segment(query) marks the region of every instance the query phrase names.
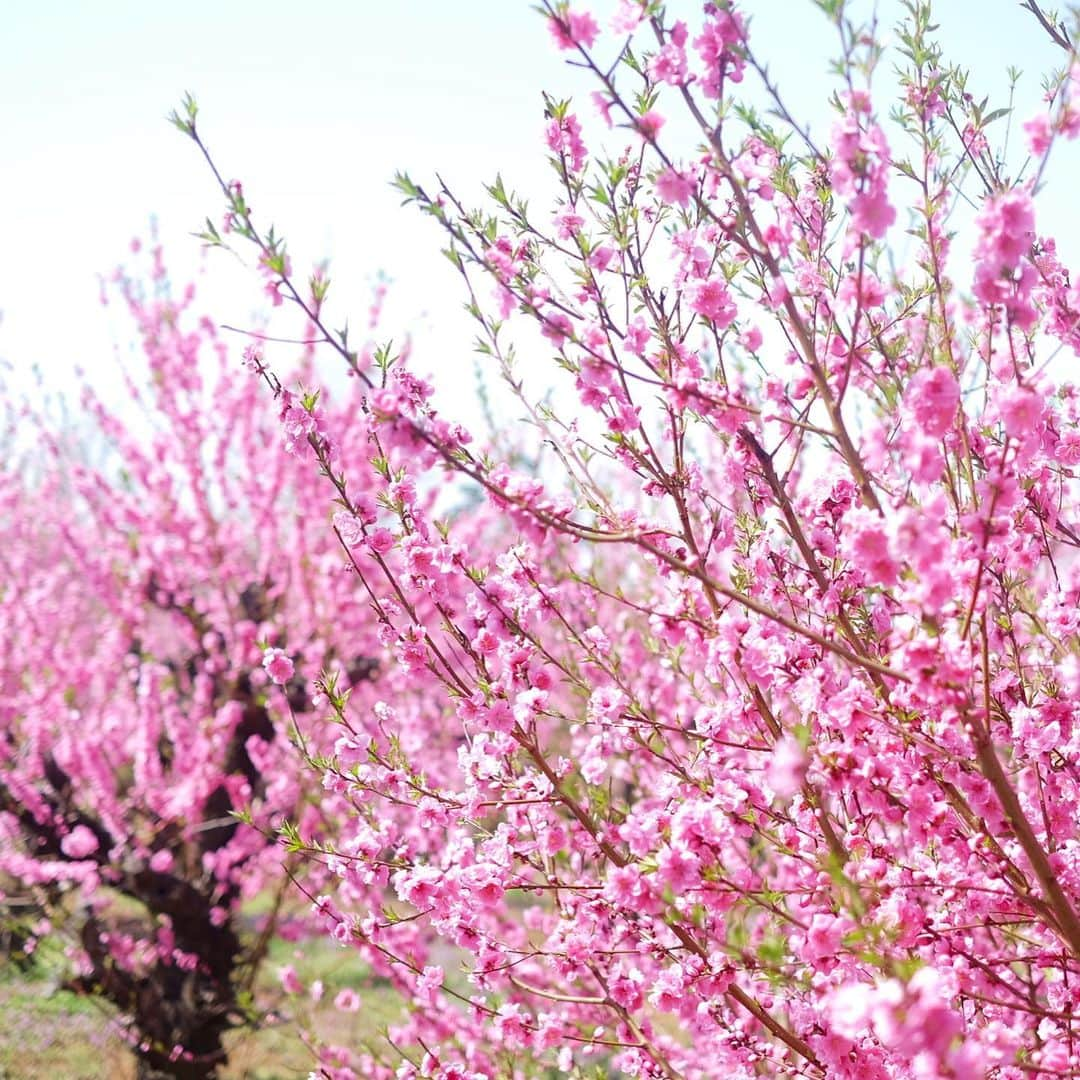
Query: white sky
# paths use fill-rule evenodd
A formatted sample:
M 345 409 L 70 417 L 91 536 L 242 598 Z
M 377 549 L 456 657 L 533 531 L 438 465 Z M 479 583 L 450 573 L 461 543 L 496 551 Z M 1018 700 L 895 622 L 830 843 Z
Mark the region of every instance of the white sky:
M 16 385 L 26 387 L 31 366 L 39 365 L 50 385 L 64 387 L 73 366 L 81 363 L 108 392 L 114 368 L 113 345 L 131 340 L 125 323 L 99 308 L 96 277 L 126 258 L 128 241 L 156 214 L 175 281 L 184 281 L 199 263 L 198 242 L 188 236 L 209 215 L 220 220 L 221 201 L 195 148 L 163 119 L 189 89 L 201 103 L 200 127 L 226 174 L 241 178 L 259 220 L 274 222 L 289 239 L 295 270 L 324 255 L 332 258 L 332 309 L 363 325 L 370 279 L 384 270 L 394 281 L 385 329 L 412 328 L 417 345 L 417 367 L 471 386 L 473 332 L 460 309 L 462 297 L 434 224 L 400 202 L 387 183 L 398 168 L 427 183 L 436 170 L 479 202 L 481 184 L 498 170 L 539 209 L 549 206 L 540 90 L 576 98 L 580 113 L 591 115 L 588 80 L 566 66 L 528 0 L 328 0 L 306 6 L 274 0 L 186 0 L 181 5 L 129 0 L 42 0 L 6 6 L 0 39 L 0 356 L 14 366 Z M 973 68 L 973 90 L 1004 96 L 1004 70 L 1010 62 L 1024 68 L 1025 117 L 1038 99 L 1038 75 L 1061 59 L 1016 0 L 942 0 L 935 6 L 949 56 Z M 834 34 L 810 0 L 746 0 L 755 42 L 792 102 L 824 134 L 828 59 L 837 52 Z M 245 323 L 261 305 L 259 282 L 216 252 L 199 292 L 216 321 Z M 1073 186 L 1061 171 L 1052 197 L 1071 212 Z M 896 0 L 880 0 L 880 21 L 890 27 L 900 15 Z M 614 6 L 605 0 L 591 6 L 602 17 Z

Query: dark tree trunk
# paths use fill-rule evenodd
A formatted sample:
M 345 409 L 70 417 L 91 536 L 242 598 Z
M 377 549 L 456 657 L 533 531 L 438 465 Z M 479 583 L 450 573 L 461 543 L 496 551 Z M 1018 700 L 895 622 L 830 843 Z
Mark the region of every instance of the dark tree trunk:
M 189 1034 L 186 1047 L 195 1060 L 184 1060 L 170 1061 L 168 1055 L 154 1049 L 144 1052 L 136 1049 L 136 1080 L 215 1080 L 219 1075 L 219 1068 L 225 1063 L 226 1055 L 221 1040 L 222 1031 L 210 1029 Z
M 83 925 L 82 944 L 93 965 L 93 974 L 83 980 L 82 989 L 103 994 L 130 1017 L 140 1079 L 213 1080 L 227 1059 L 222 1037 L 236 1022 L 238 1013 L 233 975 L 240 953 L 240 942 L 230 925 L 215 926 L 210 916 L 210 900 L 186 882 L 166 874 L 145 871 L 128 879 L 128 891 L 160 914 L 169 914 L 178 949 L 197 957 L 197 965 L 188 971 L 166 958 L 160 960 L 140 979 L 112 963 L 109 951 L 103 940 L 109 930 L 92 917 Z M 179 1060 L 170 1060 L 174 1046 L 186 1052 Z
M 237 971 L 246 955 L 232 922 L 219 923 L 215 907 L 230 910 L 237 898 L 238 887 L 215 882 L 199 868 L 204 856 L 225 847 L 240 826 L 229 814 L 235 809 L 224 781 L 194 813 L 201 817 L 203 826 L 190 841 L 183 839 L 177 822 L 158 829 L 155 850 L 167 850 L 178 856 L 169 871 L 152 870 L 149 863 L 134 867 L 113 867 L 108 858 L 116 840 L 102 822 L 80 807 L 71 779 L 50 754 L 44 757 L 41 797 L 51 813 L 40 820 L 0 779 L 0 810 L 13 814 L 22 826 L 29 852 L 36 858 L 67 859 L 61 841 L 76 825 L 87 828 L 99 842 L 91 857 L 101 868 L 104 883 L 141 904 L 148 914 L 133 926 L 115 925 L 108 915 L 87 914 L 79 932 L 90 970 L 67 984 L 75 991 L 100 995 L 113 1003 L 129 1021 L 139 1080 L 215 1080 L 228 1060 L 222 1038 L 228 1030 L 248 1020 L 238 1002 Z M 233 681 L 219 678 L 214 700 L 239 702 L 244 708 L 221 764 L 223 774 L 245 777 L 256 799 L 264 793 L 264 781 L 247 752 L 248 739 L 274 740 L 276 729 L 265 706 L 257 701 L 246 674 Z M 115 963 L 107 941 L 116 930 L 151 942 L 166 924 L 173 935 L 177 956 L 163 955 L 147 969 L 134 973 Z M 200 653 L 171 665 L 178 677 L 194 678 L 207 655 Z M 183 614 L 202 635 L 209 629 L 201 614 L 179 608 L 171 598 L 157 605 Z M 259 585 L 241 598 L 246 608 L 262 610 L 267 587 Z M 164 739 L 158 748 L 164 770 L 173 767 L 173 747 Z M 175 1047 L 182 1048 L 183 1057 L 170 1061 Z M 300 711 L 305 703 L 299 698 L 293 707 Z

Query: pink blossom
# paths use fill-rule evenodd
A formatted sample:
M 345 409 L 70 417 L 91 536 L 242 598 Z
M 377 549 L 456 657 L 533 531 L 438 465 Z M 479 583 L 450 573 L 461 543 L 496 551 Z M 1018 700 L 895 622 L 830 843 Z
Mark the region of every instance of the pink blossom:
M 394 547 L 395 541 L 393 533 L 385 527 L 379 527 L 370 531 L 367 538 L 369 548 L 375 555 L 384 556 Z
M 889 149 L 882 129 L 853 104 L 844 121 L 834 126 L 832 134 L 834 153 L 832 176 L 835 190 L 847 198 L 853 228 L 857 234 L 874 239 L 882 239 L 895 220 L 896 214 L 887 197 Z
M 431 1001 L 443 984 L 445 976 L 442 967 L 435 965 L 430 965 L 425 967 L 417 980 L 416 991 L 419 997 L 423 1000 Z
M 601 273 L 606 270 L 617 253 L 614 248 L 608 245 L 601 245 L 594 250 L 590 255 L 588 261 L 589 267 L 598 273 Z
M 769 761 L 768 776 L 768 784 L 780 798 L 791 797 L 802 785 L 808 765 L 808 756 L 796 738 L 786 734 L 774 747 Z
M 244 348 L 242 356 L 245 367 L 253 373 L 261 372 L 263 365 L 263 355 L 261 349 L 257 344 L 250 343 Z
M 960 404 L 960 389 L 955 377 L 948 367 L 939 365 L 931 368 L 923 369 L 916 373 L 909 383 L 905 399 L 916 421 L 927 435 L 940 440 L 951 427 Z
M 1023 123 L 1022 127 L 1026 137 L 1029 150 L 1035 156 L 1040 157 L 1047 153 L 1052 142 L 1053 132 L 1050 118 L 1044 114 L 1040 114 L 1031 118 Z
M 1044 404 L 1041 395 L 1034 389 L 1018 387 L 1011 387 L 999 396 L 998 404 L 1006 432 L 1011 437 L 1025 439 L 1038 430 L 1042 415 Z
M 584 224 L 584 220 L 580 215 L 572 213 L 564 213 L 555 216 L 554 221 L 558 238 L 565 240 L 572 239 L 580 232 Z
M 665 168 L 656 178 L 656 190 L 661 199 L 670 203 L 674 203 L 686 207 L 693 199 L 695 188 L 693 181 L 682 174 L 671 168 Z
M 622 98 L 633 113 L 665 109 L 664 154 L 640 140 L 591 160 L 578 121 L 550 98 L 545 130 L 556 204 L 539 216 L 416 189 L 413 197 L 454 236 L 482 341 L 518 402 L 473 444 L 456 401 L 421 372 L 443 360 L 340 342 L 349 376 L 322 389 L 319 356 L 251 380 L 228 357 L 209 318 L 190 325 L 155 255 L 148 290 L 129 290 L 148 375 L 131 381 L 147 436 L 87 394 L 80 404 L 108 446 L 102 470 L 38 415 L 25 425 L 33 476 L 0 465 L 6 647 L 0 658 L 0 878 L 29 895 L 65 895 L 32 930 L 84 943 L 70 958 L 86 985 L 145 983 L 155 1001 L 181 973 L 211 1015 L 235 1015 L 227 948 L 202 956 L 198 941 L 225 941 L 247 900 L 279 889 L 283 848 L 311 908 L 282 907 L 273 931 L 301 956 L 312 934 L 348 951 L 358 981 L 336 1003 L 356 1011 L 370 988 L 393 998 L 392 1021 L 378 1049 L 341 1023 L 343 1047 L 313 1038 L 319 1069 L 335 1080 L 475 1080 L 504 1071 L 605 1070 L 636 1077 L 795 1074 L 853 1080 L 961 1080 L 1075 1066 L 1069 1030 L 1080 974 L 1066 915 L 1080 905 L 1077 758 L 1080 753 L 1080 564 L 1074 557 L 1080 398 L 1057 351 L 1080 354 L 1080 289 L 1052 238 L 1036 235 L 1032 189 L 1002 185 L 980 206 L 970 280 L 950 243 L 953 189 L 973 182 L 935 139 L 909 141 L 895 163 L 877 118 L 895 109 L 933 127 L 955 106 L 961 152 L 984 153 L 985 126 L 930 65 L 901 66 L 899 99 L 841 69 L 840 119 L 820 161 L 780 116 L 755 135 L 730 110 L 751 49 L 736 7 L 710 3 L 691 29 L 644 2 L 621 5 L 623 29 L 650 22 L 633 55 L 662 97 Z M 563 47 L 593 45 L 595 20 L 558 2 Z M 1073 77 L 1048 102 L 1051 134 L 1078 126 Z M 904 254 L 889 189 L 913 192 L 915 250 Z M 688 84 L 717 145 L 684 143 Z M 251 228 L 238 186 L 228 198 L 240 245 Z M 158 1034 L 136 1014 L 123 1017 L 134 1040 L 155 1047 Z M 190 898 L 138 920 L 147 894 Z M 103 848 L 75 858 L 81 827 Z M 299 994 L 300 977 L 286 964 L 281 985 Z M 855 51 L 874 55 L 872 27 Z
M 590 96 L 592 102 L 601 118 L 609 130 L 613 125 L 611 110 L 615 102 L 601 91 L 593 91 Z
M 164 848 L 155 852 L 150 858 L 149 863 L 151 870 L 158 873 L 167 873 L 172 867 L 175 861 L 173 853 L 169 850 Z
M 284 992 L 291 995 L 304 993 L 304 989 L 303 985 L 295 969 L 292 965 L 285 965 L 278 968 L 278 977 Z
M 640 0 L 619 0 L 616 11 L 611 20 L 611 30 L 617 34 L 630 34 L 639 26 L 645 15 L 645 8 Z
M 100 845 L 98 839 L 90 829 L 81 824 L 76 826 L 62 838 L 60 845 L 61 849 L 66 856 L 73 859 L 85 859 L 98 850 Z
M 829 914 L 819 913 L 814 916 L 806 933 L 803 954 L 808 960 L 817 961 L 836 956 L 840 948 L 844 933 L 852 928 L 850 921 L 834 917 Z
M 692 43 L 699 55 L 703 71 L 702 84 L 705 97 L 720 98 L 722 85 L 727 78 L 736 83 L 742 80 L 745 63 L 739 47 L 746 36 L 742 16 L 732 6 L 728 8 L 710 8 L 701 33 Z
M 719 329 L 724 329 L 734 321 L 737 312 L 725 282 L 722 278 L 714 277 L 690 290 L 690 306 L 693 311 L 708 319 Z
M 879 515 L 865 508 L 856 508 L 846 514 L 844 520 L 846 530 L 848 554 L 855 566 L 862 570 L 872 583 L 888 586 L 894 584 L 900 571 L 900 565 L 891 552 L 889 534 L 884 522 Z
M 1001 195 L 987 199 L 977 219 L 980 235 L 976 251 L 978 256 L 992 260 L 1002 267 L 1015 267 L 1023 256 L 1029 252 L 1034 231 L 1034 213 L 1030 195 L 1025 189 L 1013 189 Z
M 351 988 L 346 988 L 339 991 L 335 997 L 333 1004 L 336 1009 L 341 1012 L 354 1013 L 360 1010 L 361 1000 L 359 995 Z
M 649 73 L 655 81 L 667 83 L 677 86 L 686 82 L 688 77 L 688 65 L 684 47 L 687 36 L 686 23 L 676 22 L 672 28 L 671 37 L 650 60 L 648 66 Z
M 636 117 L 636 124 L 639 131 L 650 141 L 656 140 L 662 127 L 666 122 L 666 118 L 654 110 L 650 110 Z
M 740 344 L 746 349 L 751 352 L 755 352 L 761 347 L 763 340 L 763 335 L 759 327 L 754 326 L 749 328 L 742 333 L 739 338 Z
M 281 648 L 269 648 L 264 652 L 263 667 L 274 683 L 283 684 L 289 681 L 294 676 L 294 664 L 290 657 Z
M 548 23 L 549 29 L 560 50 L 567 50 L 575 47 L 592 48 L 599 33 L 599 27 L 591 13 L 574 11 L 569 9 L 560 17 L 550 19 Z

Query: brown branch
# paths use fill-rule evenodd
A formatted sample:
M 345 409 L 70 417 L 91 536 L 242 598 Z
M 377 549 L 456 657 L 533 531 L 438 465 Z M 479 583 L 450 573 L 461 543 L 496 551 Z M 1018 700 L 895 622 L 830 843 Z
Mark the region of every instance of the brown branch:
M 1072 54 L 1075 50 L 1064 23 L 1054 24 L 1042 10 L 1036 0 L 1022 0 L 1021 8 L 1030 12 L 1050 37 L 1054 44 Z

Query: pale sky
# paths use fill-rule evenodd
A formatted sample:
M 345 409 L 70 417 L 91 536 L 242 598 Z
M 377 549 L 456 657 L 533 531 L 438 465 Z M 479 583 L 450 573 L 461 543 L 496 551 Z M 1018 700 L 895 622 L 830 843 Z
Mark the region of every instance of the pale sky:
M 186 0 L 181 5 L 129 0 L 41 0 L 7 6 L 0 42 L 0 357 L 14 366 L 19 386 L 36 363 L 52 385 L 64 386 L 73 365 L 84 365 L 107 390 L 113 375 L 113 344 L 131 340 L 124 321 L 101 312 L 96 279 L 126 257 L 128 241 L 156 214 L 175 279 L 184 281 L 199 263 L 198 242 L 188 236 L 209 215 L 220 220 L 221 201 L 195 148 L 163 119 L 189 89 L 201 105 L 200 127 L 227 175 L 241 178 L 259 221 L 274 222 L 289 239 L 296 270 L 325 255 L 332 259 L 333 309 L 362 323 L 368 300 L 367 284 L 380 270 L 394 279 L 385 330 L 413 329 L 418 369 L 471 378 L 471 336 L 453 269 L 440 255 L 438 230 L 412 208 L 402 208 L 388 181 L 399 167 L 426 183 L 436 170 L 479 203 L 481 183 L 499 171 L 538 208 L 550 206 L 540 90 L 576 99 L 580 113 L 592 117 L 587 79 L 566 67 L 529 0 L 328 0 L 307 6 L 275 0 Z M 949 56 L 973 68 L 973 90 L 1004 95 L 1004 70 L 1010 62 L 1024 69 L 1024 116 L 1038 101 L 1039 74 L 1061 59 L 1015 0 L 942 0 L 935 6 Z M 834 33 L 810 0 L 747 0 L 742 6 L 753 18 L 752 38 L 792 103 L 825 134 L 828 59 L 837 52 Z M 201 288 L 203 304 L 217 321 L 244 322 L 261 306 L 259 282 L 215 252 Z M 1050 198 L 1071 209 L 1074 187 L 1060 171 Z M 900 15 L 896 0 L 880 0 L 879 21 L 890 27 Z M 591 5 L 604 22 L 613 3 Z

